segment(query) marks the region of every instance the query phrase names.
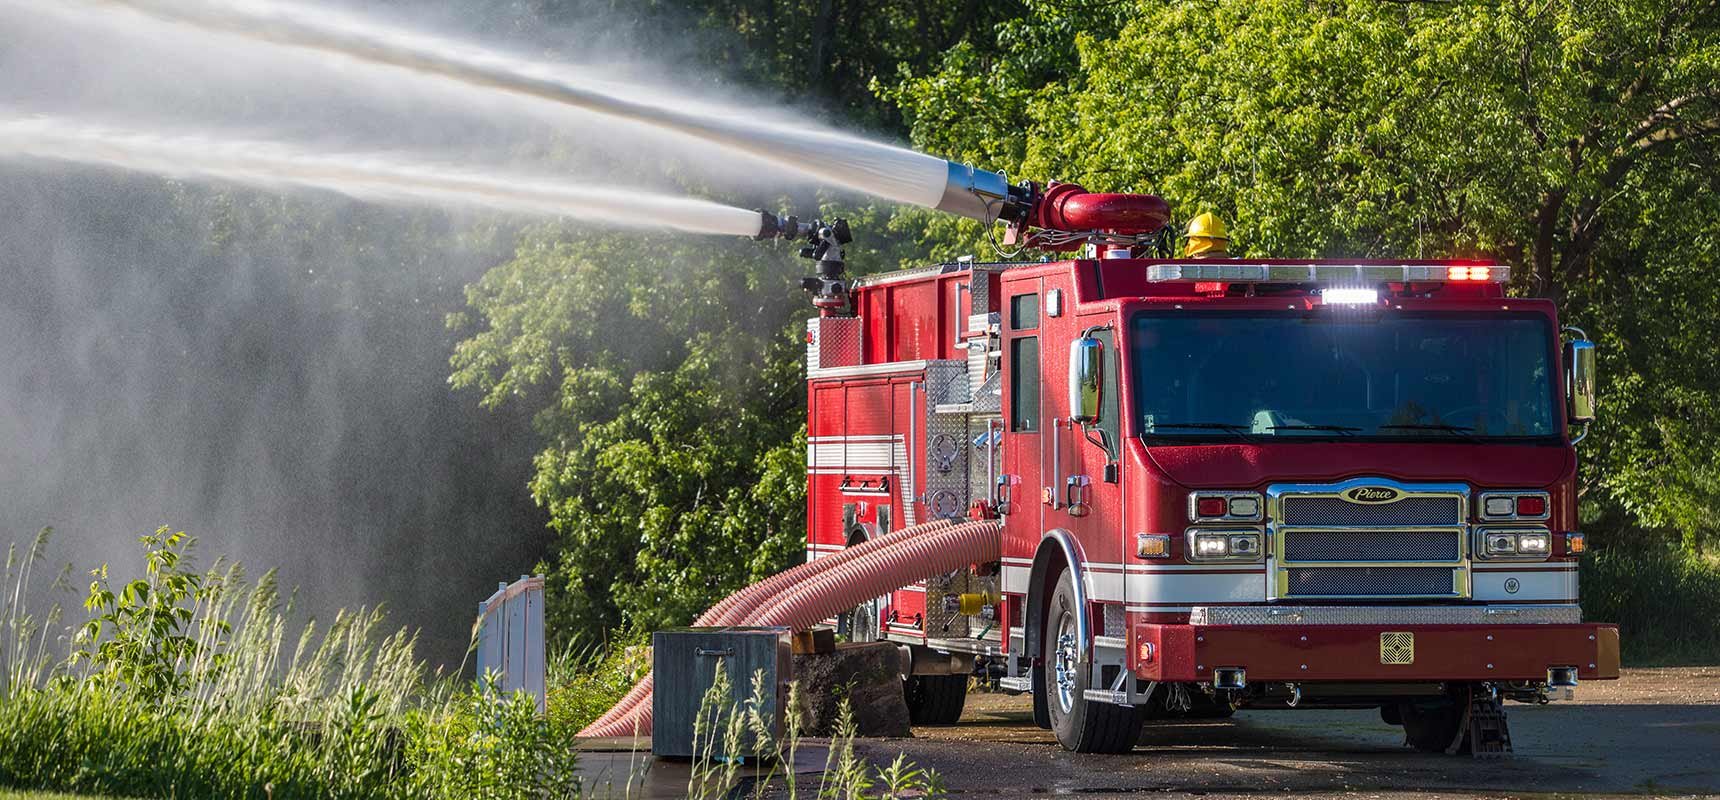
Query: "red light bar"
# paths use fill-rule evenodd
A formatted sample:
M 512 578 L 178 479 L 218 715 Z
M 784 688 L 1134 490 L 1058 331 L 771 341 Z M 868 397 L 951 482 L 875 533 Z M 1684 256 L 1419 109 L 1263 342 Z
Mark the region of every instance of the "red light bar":
M 1152 282 L 1237 283 L 1309 283 L 1349 286 L 1372 286 L 1384 283 L 1414 283 L 1450 281 L 1504 283 L 1509 281 L 1510 268 L 1504 265 L 1372 264 L 1242 263 L 1212 261 L 1197 263 L 1164 263 L 1147 266 L 1147 279 Z

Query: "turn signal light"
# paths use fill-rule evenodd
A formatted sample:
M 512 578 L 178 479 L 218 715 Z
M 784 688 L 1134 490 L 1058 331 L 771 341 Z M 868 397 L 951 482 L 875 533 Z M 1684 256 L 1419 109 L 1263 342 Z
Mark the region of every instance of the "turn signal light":
M 1168 558 L 1170 554 L 1170 542 L 1171 536 L 1166 534 L 1137 533 L 1137 558 Z
M 1580 532 L 1568 532 L 1564 534 L 1565 540 L 1565 550 L 1567 554 L 1575 555 L 1579 555 L 1586 552 L 1586 535 Z
M 1228 508 L 1224 497 L 1203 497 L 1198 500 L 1197 509 L 1198 515 L 1202 517 L 1221 517 L 1227 514 Z
M 1515 509 L 1517 515 L 1521 517 L 1539 517 L 1546 515 L 1547 505 L 1547 498 L 1539 495 L 1526 495 L 1517 497 Z

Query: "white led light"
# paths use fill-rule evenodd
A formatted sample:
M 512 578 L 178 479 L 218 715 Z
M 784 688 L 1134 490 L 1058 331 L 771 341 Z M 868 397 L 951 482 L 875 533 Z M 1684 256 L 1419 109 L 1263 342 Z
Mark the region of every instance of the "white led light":
M 1205 557 L 1219 557 L 1228 554 L 1228 542 L 1226 537 L 1222 535 L 1198 535 L 1196 539 L 1196 550 L 1198 555 Z
M 1525 533 L 1517 535 L 1517 551 L 1526 554 L 1545 554 L 1549 552 L 1550 546 L 1550 535 L 1546 533 Z
M 1373 289 L 1351 288 L 1328 288 L 1323 291 L 1321 296 L 1324 303 L 1338 305 L 1373 305 L 1378 304 L 1379 300 L 1378 290 Z

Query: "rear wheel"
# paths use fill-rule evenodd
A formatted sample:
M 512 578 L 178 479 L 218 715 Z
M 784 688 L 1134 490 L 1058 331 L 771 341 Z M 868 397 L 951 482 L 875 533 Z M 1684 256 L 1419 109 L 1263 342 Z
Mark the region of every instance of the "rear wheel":
M 1090 686 L 1091 666 L 1086 656 L 1087 643 L 1078 641 L 1076 620 L 1079 613 L 1070 571 L 1066 568 L 1059 577 L 1050 602 L 1041 639 L 1043 663 L 1041 684 L 1035 690 L 1045 698 L 1051 728 L 1066 750 L 1088 753 L 1120 753 L 1132 750 L 1140 735 L 1141 721 L 1135 708 L 1085 700 L 1084 693 Z
M 964 707 L 968 684 L 968 676 L 964 674 L 947 675 L 913 675 L 906 678 L 905 693 L 911 721 L 915 725 L 952 725 L 959 721 Z

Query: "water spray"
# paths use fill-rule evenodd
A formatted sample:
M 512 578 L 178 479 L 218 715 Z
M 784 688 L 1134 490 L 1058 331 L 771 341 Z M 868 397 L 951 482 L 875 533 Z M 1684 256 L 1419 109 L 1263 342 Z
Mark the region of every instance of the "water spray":
M 84 8 L 126 9 L 162 22 L 293 49 L 319 52 L 415 75 L 552 103 L 648 126 L 763 161 L 851 190 L 1007 227 L 999 248 L 1014 246 L 1066 252 L 1090 247 L 1100 255 L 1138 254 L 1156 245 L 1170 212 L 1162 199 L 1148 195 L 1090 193 L 1076 184 L 1011 183 L 1006 175 L 825 129 L 756 119 L 740 109 L 720 108 L 646 86 L 598 80 L 570 73 L 566 67 L 523 60 L 454 40 L 400 30 L 334 9 L 260 0 L 76 0 Z M 763 226 L 740 235 L 775 238 Z M 814 293 L 834 303 L 835 292 L 828 286 Z
M 570 181 L 551 181 L 525 175 L 480 174 L 373 154 L 309 154 L 278 143 L 175 135 L 95 126 L 47 117 L 0 120 L 0 159 L 50 160 L 120 168 L 172 177 L 222 180 L 269 188 L 293 186 L 333 191 L 360 199 L 471 207 L 538 216 L 565 217 L 621 226 L 669 228 L 707 234 L 752 236 L 760 229 L 759 213 L 707 201 Z

